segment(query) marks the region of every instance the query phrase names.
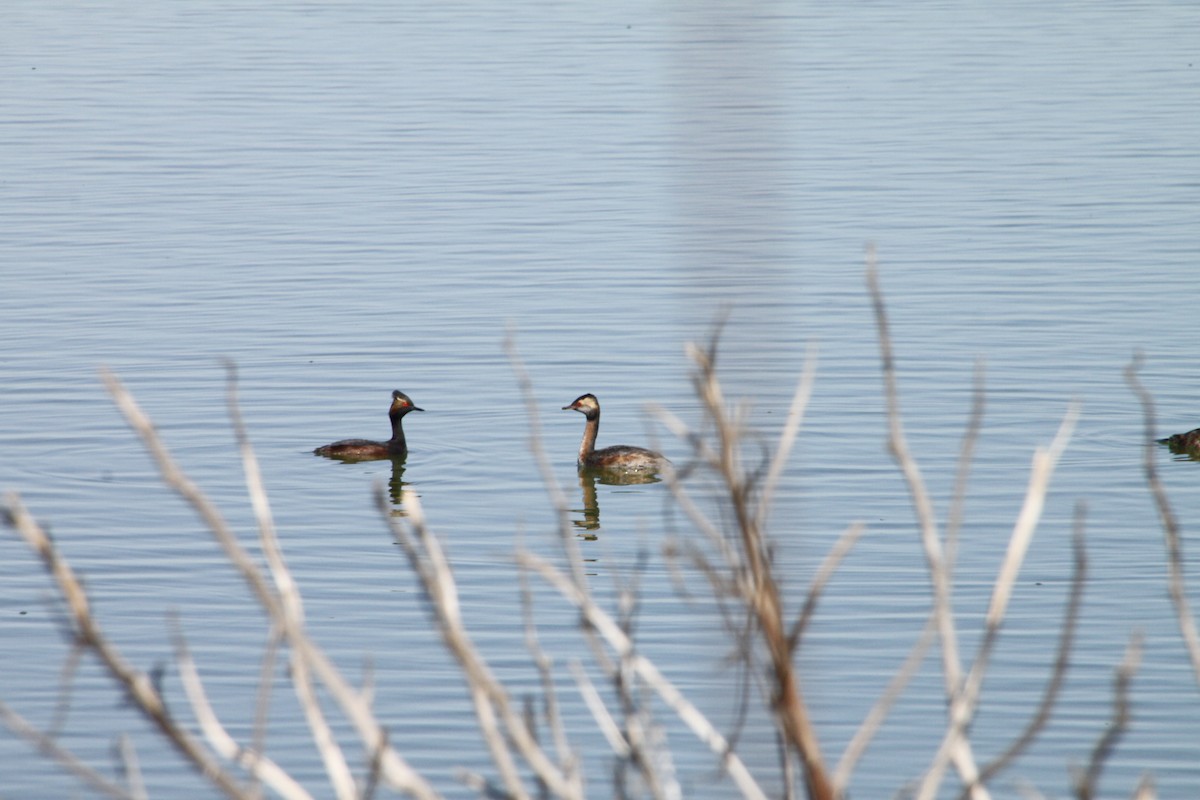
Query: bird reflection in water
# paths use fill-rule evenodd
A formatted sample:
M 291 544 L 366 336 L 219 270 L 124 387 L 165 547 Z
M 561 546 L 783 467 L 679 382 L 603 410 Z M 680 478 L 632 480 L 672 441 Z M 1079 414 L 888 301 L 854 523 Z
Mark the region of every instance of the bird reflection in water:
M 408 515 L 403 506 L 402 497 L 404 487 L 410 486 L 411 482 L 403 480 L 406 469 L 406 463 L 407 455 L 393 456 L 389 459 L 329 456 L 325 458 L 345 464 L 357 464 L 369 461 L 373 462 L 387 460 L 391 462 L 391 471 L 388 480 L 388 494 L 393 506 L 391 514 L 398 517 L 404 517 Z
M 598 538 L 597 534 L 601 527 L 599 502 L 596 484 L 615 485 L 631 485 L 656 483 L 662 481 L 658 475 L 642 473 L 616 473 L 606 470 L 582 468 L 578 473 L 582 499 L 582 508 L 572 510 L 572 514 L 580 514 L 579 518 L 572 519 L 572 523 L 580 532 L 581 538 L 591 541 Z
M 388 491 L 393 507 L 391 515 L 397 517 L 406 517 L 407 513 L 403 505 L 402 497 L 405 486 L 410 486 L 411 482 L 404 481 L 403 476 L 406 469 L 406 457 L 391 458 L 392 469 L 388 484 Z

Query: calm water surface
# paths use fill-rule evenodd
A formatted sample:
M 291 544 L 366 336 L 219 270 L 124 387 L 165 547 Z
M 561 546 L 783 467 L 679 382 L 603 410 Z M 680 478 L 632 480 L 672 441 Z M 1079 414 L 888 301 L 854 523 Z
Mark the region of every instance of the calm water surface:
M 1058 795 L 1108 723 L 1111 674 L 1133 632 L 1146 636 L 1145 663 L 1134 686 L 1134 723 L 1104 775 L 1106 792 L 1125 796 L 1148 769 L 1164 797 L 1193 797 L 1200 780 L 1200 698 L 1166 600 L 1161 535 L 1139 472 L 1140 413 L 1120 374 L 1138 347 L 1167 433 L 1200 425 L 1195 399 L 1200 205 L 1200 11 L 1188 4 L 878 4 L 859 10 L 785 4 L 392 6 L 63 4 L 19 2 L 0 33 L 0 278 L 1 488 L 20 492 L 88 582 L 105 628 L 141 669 L 170 663 L 168 611 L 177 611 L 222 715 L 245 736 L 265 635 L 244 589 L 189 511 L 169 495 L 100 387 L 96 369 L 107 364 L 133 389 L 185 467 L 253 543 L 253 525 L 226 417 L 222 358 L 239 364 L 242 407 L 259 454 L 281 534 L 317 636 L 352 676 L 373 675 L 379 710 L 400 750 L 453 796 L 457 766 L 489 770 L 461 685 L 426 620 L 412 577 L 369 501 L 378 482 L 415 489 L 455 563 L 468 625 L 516 689 L 536 685 L 522 644 L 512 554 L 519 543 L 552 554 L 552 513 L 528 446 L 530 422 L 502 341 L 511 333 L 534 382 L 542 432 L 601 598 L 636 576 L 644 598 L 638 628 L 645 651 L 717 721 L 732 725 L 737 677 L 713 609 L 677 597 L 659 551 L 668 535 L 687 535 L 660 485 L 580 487 L 572 464 L 583 420 L 557 409 L 589 390 L 605 405 L 601 443 L 656 441 L 677 460 L 686 454 L 646 417 L 650 401 L 698 422 L 682 349 L 727 312 L 721 375 L 764 437 L 778 430 L 810 342 L 819 348 L 819 382 L 773 518 L 782 573 L 796 604 L 816 564 L 847 523 L 865 520 L 869 532 L 832 584 L 800 658 L 823 746 L 834 759 L 922 626 L 929 595 L 905 490 L 885 451 L 877 351 L 862 267 L 865 242 L 877 243 L 892 317 L 908 433 L 944 515 L 976 361 L 985 363 L 989 396 L 960 559 L 957 596 L 968 654 L 1024 488 L 1032 449 L 1048 441 L 1072 398 L 1084 411 L 1021 578 L 975 737 L 981 759 L 1000 750 L 1039 698 L 1069 582 L 1071 511 L 1086 501 L 1091 574 L 1077 653 L 1061 709 L 1040 742 L 996 787 L 1011 794 L 1021 778 Z M 42 725 L 52 721 L 65 651 L 46 577 L 9 534 L 0 539 L 0 680 L 4 700 Z M 106 765 L 115 730 L 133 734 L 154 797 L 195 797 L 198 790 L 88 662 L 76 676 L 62 741 Z M 867 756 L 852 787 L 855 797 L 891 796 L 928 761 L 940 733 L 941 683 L 932 658 Z M 406 420 L 412 452 L 402 471 L 386 463 L 344 465 L 312 457 L 311 447 L 340 437 L 386 437 L 386 402 L 394 387 L 428 410 Z M 15 798 L 65 795 L 70 785 L 8 733 L 0 738 L 0 793 Z M 280 690 L 269 751 L 323 791 L 300 720 Z M 686 796 L 728 796 L 708 755 L 664 715 Z M 579 652 L 573 617 L 539 589 L 543 644 L 561 664 Z M 607 752 L 566 684 L 567 720 L 603 797 Z M 1160 457 L 1184 524 L 1193 517 L 1200 466 Z M 752 718 L 742 740 L 747 760 L 769 774 L 775 761 L 769 728 Z

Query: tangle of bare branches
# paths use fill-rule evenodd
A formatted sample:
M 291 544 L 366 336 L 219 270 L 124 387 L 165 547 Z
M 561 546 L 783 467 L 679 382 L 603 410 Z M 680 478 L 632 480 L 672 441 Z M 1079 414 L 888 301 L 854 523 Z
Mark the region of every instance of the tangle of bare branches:
M 947 771 L 957 772 L 962 800 L 986 800 L 990 783 L 1036 741 L 1058 703 L 1075 639 L 1087 571 L 1081 504 L 1074 524 L 1074 567 L 1053 665 L 1039 701 L 1007 747 L 980 767 L 970 733 L 1021 566 L 1040 521 L 1049 483 L 1079 414 L 1072 405 L 1048 445 L 1035 451 L 1023 500 L 996 575 L 978 649 L 964 662 L 953 598 L 954 566 L 984 406 L 982 367 L 978 372 L 944 529 L 904 431 L 890 324 L 873 251 L 868 254 L 867 284 L 878 327 L 889 449 L 906 484 L 932 596 L 928 622 L 832 769 L 822 753 L 818 728 L 808 709 L 796 657 L 826 589 L 867 528 L 851 521 L 797 597 L 789 596 L 777 574 L 769 522 L 816 380 L 816 349 L 810 348 L 786 418 L 772 442 L 748 429 L 746 406 L 727 397 L 717 372 L 719 333 L 688 350 L 703 418 L 699 432 L 662 407 L 653 416 L 687 448 L 686 466 L 663 473 L 674 506 L 691 525 L 691 541 L 667 547 L 673 570 L 703 573 L 741 663 L 741 695 L 748 704 L 756 686 L 779 731 L 785 797 L 793 797 L 791 773 L 796 770 L 808 800 L 840 800 L 848 795 L 855 768 L 932 647 L 938 647 L 946 701 L 945 731 L 913 790 L 915 798 L 941 797 Z M 250 741 L 239 741 L 217 716 L 179 620 L 170 621 L 174 661 L 192 718 L 181 720 L 166 705 L 155 675 L 134 668 L 105 634 L 76 571 L 15 494 L 4 499 L 3 519 L 40 559 L 62 605 L 72 640 L 62 673 L 59 708 L 49 726 L 38 728 L 0 700 L 0 722 L 93 792 L 121 799 L 147 796 L 130 739 L 119 740 L 122 780 L 114 780 L 58 743 L 73 675 L 84 652 L 96 658 L 139 714 L 221 794 L 236 799 L 271 795 L 298 800 L 324 793 L 301 783 L 265 754 L 276 659 L 287 660 L 288 678 L 333 796 L 350 800 L 386 789 L 422 800 L 434 800 L 441 793 L 406 761 L 371 708 L 372 687 L 352 686 L 308 633 L 301 589 L 287 567 L 254 449 L 240 415 L 234 368 L 228 367 L 228 411 L 239 448 L 263 563 L 252 557 L 216 507 L 175 461 L 152 423 L 114 374 L 101 375 L 114 402 L 154 460 L 163 481 L 192 507 L 266 616 L 267 639 Z M 402 492 L 403 518 L 392 514 L 389 494 L 379 488 L 376 505 L 407 560 L 443 644 L 456 661 L 493 774 L 460 776 L 480 796 L 515 799 L 588 797 L 582 762 L 562 715 L 560 676 L 575 687 L 618 764 L 614 794 L 675 800 L 683 791 L 655 714 L 655 705 L 680 719 L 744 798 L 765 798 L 768 776 L 754 775 L 738 750 L 738 735 L 718 729 L 660 666 L 643 654 L 633 633 L 639 606 L 637 584 L 619 586 L 616 609 L 603 608 L 591 592 L 566 501 L 541 442 L 534 388 L 509 336 L 506 346 L 532 421 L 530 445 L 556 515 L 560 563 L 523 547 L 517 551 L 526 646 L 541 692 L 517 700 L 478 648 L 458 595 L 452 560 L 414 492 Z M 1200 636 L 1185 598 L 1180 531 L 1152 457 L 1153 401 L 1136 377 L 1137 359 L 1125 374 L 1143 404 L 1146 431 L 1145 470 L 1165 534 L 1168 583 L 1183 638 L 1200 683 Z M 1078 800 L 1096 797 L 1100 777 L 1129 723 L 1129 685 L 1141 655 L 1136 636 L 1116 673 L 1111 724 L 1073 780 Z M 531 581 L 543 581 L 579 619 L 580 655 L 560 665 L 540 646 L 531 597 Z M 692 495 L 697 476 L 720 488 L 719 510 L 707 514 Z M 1136 789 L 1139 799 L 1154 796 L 1149 778 Z

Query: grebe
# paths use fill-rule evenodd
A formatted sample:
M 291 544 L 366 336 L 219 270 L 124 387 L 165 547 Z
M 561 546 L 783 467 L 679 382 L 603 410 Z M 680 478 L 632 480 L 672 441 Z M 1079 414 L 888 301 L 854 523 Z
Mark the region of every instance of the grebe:
M 581 469 L 587 468 L 614 472 L 637 473 L 656 473 L 669 461 L 659 453 L 643 448 L 625 445 L 615 445 L 596 450 L 595 445 L 599 426 L 600 408 L 597 398 L 591 394 L 584 394 L 562 409 L 578 411 L 585 416 L 586 424 L 578 455 L 577 466 Z
M 397 390 L 392 392 L 392 400 L 388 414 L 391 422 L 392 436 L 390 440 L 383 442 L 361 439 L 346 439 L 316 448 L 313 452 L 317 455 L 347 460 L 367 460 L 402 457 L 408 452 L 402 425 L 403 416 L 412 411 L 423 411 L 424 409 L 415 406 L 410 398 L 402 392 Z
M 1200 427 L 1184 433 L 1174 434 L 1168 437 L 1156 440 L 1157 443 L 1168 445 L 1173 451 L 1190 450 L 1196 450 L 1200 449 Z

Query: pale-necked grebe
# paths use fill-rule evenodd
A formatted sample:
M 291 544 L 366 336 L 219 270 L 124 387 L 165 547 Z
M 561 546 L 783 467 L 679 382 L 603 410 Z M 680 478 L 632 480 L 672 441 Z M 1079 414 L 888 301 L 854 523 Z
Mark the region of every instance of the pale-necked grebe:
M 595 449 L 600 417 L 600 406 L 595 396 L 591 394 L 584 394 L 562 409 L 578 411 L 586 417 L 586 424 L 578 455 L 577 463 L 578 467 L 616 472 L 639 473 L 652 473 L 661 470 L 668 460 L 659 453 L 644 448 L 625 445 L 618 445 Z
M 402 419 L 408 412 L 425 410 L 415 406 L 410 398 L 402 392 L 397 390 L 392 392 L 392 400 L 388 414 L 391 422 L 392 438 L 385 442 L 362 439 L 346 439 L 316 448 L 314 454 L 333 458 L 361 460 L 396 458 L 407 454 L 407 445 L 402 426 Z
M 1200 427 L 1184 433 L 1174 434 L 1168 437 L 1156 440 L 1160 444 L 1168 445 L 1173 450 L 1200 450 Z

